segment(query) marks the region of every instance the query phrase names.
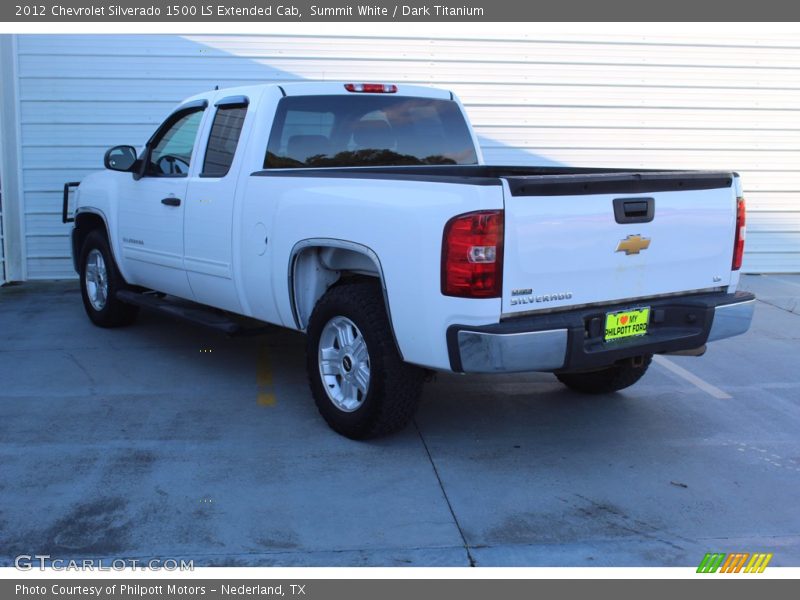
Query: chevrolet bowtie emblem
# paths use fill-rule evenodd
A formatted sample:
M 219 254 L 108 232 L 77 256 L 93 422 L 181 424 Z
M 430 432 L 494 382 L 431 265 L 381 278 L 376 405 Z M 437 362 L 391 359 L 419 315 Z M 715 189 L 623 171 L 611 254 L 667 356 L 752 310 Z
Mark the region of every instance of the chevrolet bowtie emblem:
M 624 239 L 619 242 L 615 252 L 620 252 L 624 251 L 626 255 L 639 254 L 641 250 L 644 250 L 648 248 L 651 240 L 648 238 L 644 238 L 637 234 L 635 235 L 629 235 Z

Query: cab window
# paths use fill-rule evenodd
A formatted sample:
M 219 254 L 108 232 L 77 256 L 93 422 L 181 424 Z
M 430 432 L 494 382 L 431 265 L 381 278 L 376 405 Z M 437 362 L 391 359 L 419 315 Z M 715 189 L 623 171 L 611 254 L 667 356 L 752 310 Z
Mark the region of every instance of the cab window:
M 203 113 L 203 108 L 196 108 L 177 113 L 168 119 L 152 140 L 146 172 L 147 176 L 162 176 L 183 177 L 187 176 L 191 162 L 195 141 L 200 125 Z
M 404 165 L 477 165 L 477 155 L 468 125 L 458 104 L 451 100 L 369 94 L 361 95 L 285 96 L 279 103 L 264 162 L 265 168 L 346 167 Z
M 247 110 L 247 105 L 223 105 L 218 108 L 211 128 L 201 177 L 223 177 L 228 173 L 234 158 Z

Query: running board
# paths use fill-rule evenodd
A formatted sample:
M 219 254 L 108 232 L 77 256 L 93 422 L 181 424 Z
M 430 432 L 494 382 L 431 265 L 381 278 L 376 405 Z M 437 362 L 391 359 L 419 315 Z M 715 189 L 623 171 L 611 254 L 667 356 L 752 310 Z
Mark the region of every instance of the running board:
M 197 304 L 192 304 L 182 301 L 171 301 L 151 293 L 141 293 L 128 290 L 119 290 L 116 295 L 119 300 L 125 303 L 138 306 L 145 309 L 160 312 L 187 321 L 217 330 L 230 335 L 254 335 L 262 332 L 262 327 L 255 330 L 243 328 L 239 323 L 217 310 Z

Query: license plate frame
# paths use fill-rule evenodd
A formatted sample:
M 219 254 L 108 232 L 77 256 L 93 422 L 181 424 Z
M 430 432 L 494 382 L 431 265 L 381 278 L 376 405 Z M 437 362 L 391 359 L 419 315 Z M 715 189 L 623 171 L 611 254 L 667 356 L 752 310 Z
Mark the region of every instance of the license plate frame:
M 603 337 L 603 342 L 614 342 L 636 337 L 640 337 L 648 333 L 651 309 L 648 305 L 609 312 L 605 314 Z

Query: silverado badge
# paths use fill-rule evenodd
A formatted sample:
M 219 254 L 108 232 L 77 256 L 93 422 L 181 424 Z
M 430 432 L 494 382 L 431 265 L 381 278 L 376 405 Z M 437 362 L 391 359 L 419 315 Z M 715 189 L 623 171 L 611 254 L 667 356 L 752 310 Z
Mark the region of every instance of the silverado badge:
M 645 238 L 637 234 L 635 235 L 629 235 L 624 239 L 619 242 L 615 252 L 620 252 L 624 251 L 626 255 L 639 254 L 641 250 L 646 250 L 649 246 L 651 241 L 650 238 Z

